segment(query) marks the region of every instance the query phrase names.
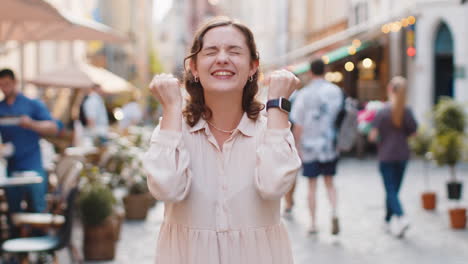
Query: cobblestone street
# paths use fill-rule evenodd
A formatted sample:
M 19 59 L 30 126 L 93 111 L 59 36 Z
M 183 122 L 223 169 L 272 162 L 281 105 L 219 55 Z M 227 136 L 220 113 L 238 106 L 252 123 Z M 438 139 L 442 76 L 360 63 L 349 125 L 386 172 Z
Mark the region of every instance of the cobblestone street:
M 319 233 L 315 236 L 308 236 L 306 232 L 309 220 L 306 199 L 306 180 L 300 176 L 295 194 L 296 206 L 293 211 L 293 219 L 285 221 L 289 231 L 296 264 L 321 263 L 350 264 L 390 263 L 463 264 L 468 258 L 468 230 L 454 231 L 450 229 L 447 209 L 453 205 L 446 199 L 445 184 L 448 168 L 430 167 L 431 185 L 438 195 L 437 211 L 433 212 L 424 211 L 420 204 L 420 193 L 424 190 L 421 163 L 417 161 L 410 161 L 401 193 L 402 203 L 412 224 L 405 239 L 397 239 L 385 233 L 383 229 L 383 188 L 377 169 L 375 160 L 344 159 L 340 164 L 336 181 L 339 193 L 339 213 L 342 232 L 336 238 L 330 235 L 331 224 L 329 207 L 323 182 L 319 183 L 318 221 Z M 163 208 L 161 203 L 151 210 L 146 222 L 125 222 L 119 242 L 115 261 L 106 263 L 154 263 L 155 248 L 158 230 L 163 218 Z M 458 169 L 460 175 L 466 179 L 467 166 Z M 66 264 L 68 258 L 67 251 L 62 251 L 60 257 Z M 79 240 L 80 233 L 75 231 L 75 240 Z M 460 204 L 467 206 L 466 197 Z M 77 246 L 82 242 L 76 241 Z

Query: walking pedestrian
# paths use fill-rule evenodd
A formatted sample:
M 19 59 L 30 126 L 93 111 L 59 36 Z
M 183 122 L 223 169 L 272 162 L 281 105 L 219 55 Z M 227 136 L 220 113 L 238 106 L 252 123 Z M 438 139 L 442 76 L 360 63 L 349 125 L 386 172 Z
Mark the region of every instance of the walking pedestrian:
M 379 169 L 381 173 L 386 194 L 386 208 L 385 223 L 386 229 L 398 237 L 403 237 L 409 226 L 409 222 L 405 215 L 398 195 L 402 184 L 407 163 L 409 159 L 410 153 L 408 142 L 408 138 L 416 132 L 417 128 L 417 124 L 410 109 L 405 105 L 406 101 L 406 97 L 407 81 L 402 77 L 398 76 L 393 78 L 387 87 L 387 92 L 389 100 L 385 107 L 378 111 L 372 123 L 372 129 L 369 135 L 369 141 L 377 142 L 378 150 Z
M 315 60 L 311 62 L 311 82 L 305 87 L 299 91 L 294 103 L 291 115 L 294 125 L 293 132 L 299 153 L 302 159 L 303 167 L 303 174 L 308 180 L 308 199 L 311 221 L 309 230 L 309 234 L 314 234 L 318 231 L 316 223 L 316 201 L 317 179 L 322 174 L 332 209 L 331 216 L 332 229 L 331 233 L 336 236 L 339 232 L 339 225 L 337 211 L 337 193 L 333 178 L 336 173 L 336 169 L 338 160 L 338 152 L 335 145 L 336 131 L 335 122 L 343 101 L 343 94 L 340 88 L 324 79 L 325 69 L 325 65 L 322 60 Z
M 164 110 L 162 120 L 153 133 L 150 147 L 143 159 L 144 167 L 148 174 L 148 186 L 154 197 L 165 202 L 165 216 L 159 235 L 156 262 L 178 264 L 186 263 L 199 264 L 282 264 L 293 263 L 289 238 L 280 216 L 280 199 L 289 189 L 300 166 L 300 162 L 288 121 L 288 98 L 299 81 L 292 73 L 284 70 L 274 72 L 266 79 L 269 86 L 267 108 L 267 117 L 259 115 L 264 105 L 256 101 L 259 58 L 252 32 L 244 25 L 225 17 L 217 17 L 207 22 L 195 34 L 190 54 L 186 59 L 189 66 L 185 73 L 184 84 L 189 96 L 182 112 L 182 98 L 178 80 L 168 73 L 155 76 L 150 85 L 151 93 L 161 104 Z
M 83 100 L 82 107 L 80 105 L 80 114 L 82 112 L 86 121 L 83 124 L 86 129 L 85 131 L 86 136 L 90 138 L 98 145 L 105 143 L 107 141 L 109 126 L 108 114 L 106 108 L 102 95 L 104 94 L 101 87 L 98 83 L 87 89 L 87 94 Z

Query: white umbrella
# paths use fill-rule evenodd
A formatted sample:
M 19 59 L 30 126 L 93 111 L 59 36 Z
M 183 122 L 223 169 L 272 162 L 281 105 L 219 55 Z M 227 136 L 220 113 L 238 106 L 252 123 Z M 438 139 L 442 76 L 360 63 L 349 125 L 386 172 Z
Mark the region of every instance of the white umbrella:
M 69 23 L 67 24 L 59 25 L 51 30 L 45 31 L 40 35 L 38 37 L 42 39 L 64 41 L 82 40 L 84 41 L 97 40 L 106 42 L 121 43 L 128 41 L 128 39 L 117 32 L 111 28 L 103 24 L 96 22 L 92 20 L 74 17 L 67 14 L 65 17 Z
M 0 19 L 0 41 L 16 40 L 23 41 L 34 39 L 39 32 L 43 32 L 47 30 L 52 30 L 61 25 L 69 24 L 69 21 L 66 20 L 57 9 L 47 2 L 42 0 L 1 0 Z
M 20 42 L 16 48 L 20 47 L 20 71 L 21 79 L 23 79 L 24 65 L 24 52 L 22 46 L 24 42 L 44 40 L 55 40 L 59 41 L 64 40 L 70 41 L 77 40 L 99 40 L 109 42 L 125 42 L 127 39 L 106 26 L 96 22 L 79 19 L 64 15 L 52 5 L 43 0 L 1 0 L 0 19 L 0 42 L 8 41 L 12 40 Z M 39 61 L 39 53 L 37 53 L 37 61 Z M 20 86 L 23 87 L 23 81 Z M 6 50 L 1 51 L 6 53 Z M 39 72 L 39 66 L 37 68 Z
M 90 88 L 95 84 L 99 84 L 105 93 L 114 94 L 125 92 L 135 91 L 136 87 L 124 79 L 103 68 L 93 66 L 86 63 L 79 63 L 66 66 L 40 75 L 33 79 L 26 81 L 29 83 L 42 87 L 76 88 L 77 89 Z

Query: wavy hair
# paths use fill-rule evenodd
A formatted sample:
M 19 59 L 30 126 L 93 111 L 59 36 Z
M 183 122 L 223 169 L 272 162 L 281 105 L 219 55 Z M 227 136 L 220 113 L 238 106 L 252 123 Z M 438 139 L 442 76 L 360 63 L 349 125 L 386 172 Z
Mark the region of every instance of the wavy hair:
M 227 26 L 232 26 L 238 29 L 245 37 L 250 54 L 251 63 L 259 60 L 259 54 L 258 54 L 253 34 L 249 28 L 239 22 L 226 17 L 216 17 L 211 19 L 198 29 L 194 36 L 191 48 L 190 53 L 184 60 L 184 80 L 185 88 L 189 95 L 186 101 L 186 105 L 183 111 L 183 115 L 187 124 L 193 127 L 201 118 L 206 120 L 211 118 L 213 112 L 205 103 L 203 87 L 200 82 L 195 80 L 193 75 L 186 65 L 188 60 L 192 60 L 196 61 L 198 53 L 203 49 L 203 39 L 206 33 L 213 28 Z M 256 120 L 260 112 L 265 106 L 255 99 L 258 91 L 258 78 L 259 74 L 257 70 L 247 82 L 244 86 L 242 100 L 242 107 L 244 111 L 250 119 Z

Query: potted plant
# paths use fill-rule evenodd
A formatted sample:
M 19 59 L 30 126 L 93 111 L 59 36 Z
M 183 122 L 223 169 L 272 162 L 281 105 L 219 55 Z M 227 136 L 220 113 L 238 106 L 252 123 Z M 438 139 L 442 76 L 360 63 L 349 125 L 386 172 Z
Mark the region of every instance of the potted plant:
M 457 200 L 461 198 L 462 188 L 462 182 L 457 179 L 455 171 L 456 164 L 461 160 L 463 149 L 463 136 L 466 119 L 464 110 L 462 106 L 454 101 L 450 98 L 443 98 L 436 106 L 434 118 L 436 136 L 431 148 L 436 161 L 440 166 L 449 165 L 451 173 L 449 182 L 447 184 L 448 195 L 449 199 Z
M 129 158 L 129 165 L 127 168 L 129 169 L 128 176 L 125 177 L 127 184 L 128 191 L 126 196 L 123 199 L 126 214 L 126 218 L 132 220 L 141 220 L 146 218 L 147 213 L 149 209 L 152 205 L 147 184 L 146 178 L 140 159 L 134 158 Z M 138 152 L 133 154 L 137 156 Z
M 462 159 L 463 145 L 463 136 L 465 125 L 465 114 L 462 106 L 451 99 L 447 98 L 444 98 L 437 104 L 434 117 L 436 134 L 431 145 L 431 152 L 434 159 L 440 167 L 441 166 L 448 165 L 450 169 L 450 178 L 447 184 L 448 199 L 452 200 L 459 201 L 462 195 L 463 185 L 461 181 L 457 178 L 456 169 L 456 165 Z M 458 205 L 449 210 L 452 228 L 465 228 L 466 224 L 466 208 L 462 208 Z
M 150 202 L 148 198 L 148 190 L 146 181 L 143 177 L 139 177 L 139 179 L 131 183 L 128 190 L 128 193 L 123 199 L 125 210 L 126 219 L 133 220 L 142 220 L 146 218 L 148 210 L 150 207 Z
M 79 202 L 80 215 L 83 224 L 84 232 L 83 246 L 84 256 L 86 260 L 110 260 L 114 259 L 117 239 L 117 231 L 116 233 L 117 220 L 113 213 L 115 201 L 112 191 L 109 187 L 99 181 L 97 167 L 89 168 L 85 169 L 83 174 L 85 183 L 81 190 L 78 202 Z
M 424 129 L 420 129 L 416 135 L 410 139 L 410 145 L 413 152 L 417 157 L 421 158 L 423 165 L 423 171 L 424 183 L 425 191 L 422 193 L 421 198 L 423 208 L 427 210 L 434 210 L 436 207 L 436 203 L 437 199 L 436 192 L 430 190 L 430 179 L 428 171 L 428 160 L 430 160 L 432 155 L 429 151 L 432 139 L 431 135 Z

